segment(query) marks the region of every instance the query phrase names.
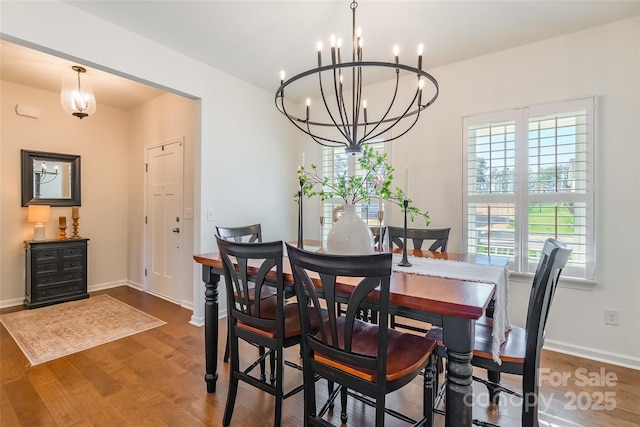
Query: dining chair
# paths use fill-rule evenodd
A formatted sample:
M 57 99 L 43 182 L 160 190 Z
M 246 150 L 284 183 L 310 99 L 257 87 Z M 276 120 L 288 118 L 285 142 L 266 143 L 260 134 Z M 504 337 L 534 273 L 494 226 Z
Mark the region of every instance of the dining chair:
M 538 426 L 538 379 L 541 350 L 544 342 L 545 328 L 551 304 L 560 275 L 567 263 L 572 250 L 557 240 L 549 238 L 544 243 L 534 277 L 529 299 L 525 329 L 514 326 L 506 333 L 506 340 L 500 348 L 500 365 L 493 360 L 492 351 L 492 341 L 493 319 L 484 317 L 475 322 L 475 344 L 471 363 L 474 366 L 486 369 L 489 373 L 494 372 L 498 375 L 490 381 L 474 376 L 473 379 L 486 385 L 492 402 L 497 403 L 499 392 L 506 392 L 523 398 L 521 417 L 522 426 L 529 427 Z M 499 385 L 499 373 L 508 373 L 522 376 L 521 394 Z M 446 357 L 446 351 L 442 343 L 442 329 L 433 327 L 426 335 L 438 343 L 436 354 L 440 357 Z M 493 426 L 489 423 L 481 423 L 474 420 L 474 424 Z
M 301 331 L 297 302 L 287 301 L 284 296 L 283 255 L 283 241 L 260 243 L 239 243 L 228 241 L 216 236 L 218 246 L 223 266 L 227 298 L 228 329 L 230 348 L 230 364 L 229 387 L 223 421 L 224 427 L 231 423 L 240 380 L 275 396 L 274 426 L 281 426 L 283 400 L 302 390 L 302 384 L 285 394 L 283 384 L 285 363 L 290 366 L 297 366 L 284 360 L 284 349 L 300 343 Z M 256 345 L 268 352 L 261 351 L 258 359 L 247 367 L 240 367 L 239 340 Z M 270 381 L 266 380 L 264 373 L 265 359 L 268 355 L 274 355 L 275 363 L 271 368 Z M 260 297 L 265 286 L 274 288 L 276 293 L 266 298 Z M 261 368 L 260 378 L 254 375 L 253 371 L 259 364 Z M 311 319 L 311 328 L 317 327 L 321 320 Z
M 423 425 L 429 425 L 433 420 L 433 404 L 435 377 L 433 362 L 434 341 L 425 337 L 388 329 L 388 313 L 392 267 L 392 256 L 389 252 L 366 255 L 336 255 L 308 252 L 287 244 L 287 250 L 293 274 L 302 327 L 302 346 L 304 385 L 304 426 L 331 425 L 323 418 L 332 407 L 337 396 L 341 395 L 341 422 L 347 423 L 347 396 L 352 396 L 366 404 L 375 407 L 375 426 L 383 426 L 385 413 L 411 423 L 416 422 L 405 415 L 384 407 L 386 395 L 404 386 L 424 372 L 423 391 Z M 315 386 L 314 379 L 316 375 L 338 385 L 321 409 L 317 410 Z M 366 299 L 366 305 L 374 305 L 381 315 L 379 323 L 373 324 L 358 319 L 357 314 Z M 318 317 L 323 307 L 327 307 L 328 320 L 322 323 L 317 331 L 312 330 L 311 320 Z M 341 299 L 346 306 L 345 314 L 341 317 L 335 308 L 337 299 Z M 355 286 L 339 285 L 344 278 Z
M 226 240 L 237 242 L 247 242 L 249 243 L 262 242 L 261 224 L 256 224 L 248 225 L 244 226 L 228 227 L 215 226 L 217 235 Z M 227 341 L 223 358 L 224 362 L 229 362 L 229 340 L 227 336 Z M 263 290 L 263 297 L 266 297 L 275 293 L 272 287 L 265 287 Z
M 224 227 L 216 226 L 216 234 L 226 240 L 231 240 L 237 242 L 246 242 L 251 243 L 258 242 L 262 242 L 261 224 L 256 224 L 244 226 L 230 227 Z
M 422 247 L 424 240 L 433 241 L 428 249 L 430 251 L 435 251 L 446 252 L 450 232 L 451 228 L 425 229 L 407 228 L 407 239 L 412 239 L 413 248 L 420 250 Z M 388 226 L 389 240 L 390 249 L 393 249 L 394 244 L 400 249 L 404 249 L 404 228 L 400 227 Z
M 432 241 L 428 250 L 433 251 L 446 252 L 450 232 L 451 228 L 425 229 L 407 228 L 407 239 L 411 239 L 414 249 L 421 250 L 424 240 Z M 404 249 L 404 227 L 398 227 L 388 226 L 389 240 L 390 251 L 394 244 L 400 249 Z M 391 327 L 395 329 L 399 327 L 421 333 L 426 333 L 429 329 L 411 324 L 396 322 L 396 315 L 392 314 L 390 320 Z

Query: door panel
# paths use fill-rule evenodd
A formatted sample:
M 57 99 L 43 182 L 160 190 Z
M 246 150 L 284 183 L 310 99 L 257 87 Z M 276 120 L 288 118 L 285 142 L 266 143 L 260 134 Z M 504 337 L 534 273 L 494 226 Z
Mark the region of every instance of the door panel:
M 147 291 L 178 302 L 181 300 L 182 286 L 182 273 L 181 269 L 182 251 L 182 178 L 183 174 L 182 157 L 182 140 L 147 149 Z

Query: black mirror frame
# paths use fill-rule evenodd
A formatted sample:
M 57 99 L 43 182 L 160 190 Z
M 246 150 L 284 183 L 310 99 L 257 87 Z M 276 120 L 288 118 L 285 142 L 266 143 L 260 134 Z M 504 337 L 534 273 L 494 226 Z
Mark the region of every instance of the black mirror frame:
M 56 207 L 77 206 L 81 206 L 81 167 L 79 155 L 73 155 L 25 150 L 21 150 L 21 155 L 22 159 L 21 166 L 22 196 L 22 206 L 35 205 L 48 205 Z M 68 162 L 72 164 L 71 171 L 71 197 L 67 199 L 57 198 L 34 198 L 33 177 L 34 172 L 33 167 L 33 162 L 35 158 L 49 161 Z

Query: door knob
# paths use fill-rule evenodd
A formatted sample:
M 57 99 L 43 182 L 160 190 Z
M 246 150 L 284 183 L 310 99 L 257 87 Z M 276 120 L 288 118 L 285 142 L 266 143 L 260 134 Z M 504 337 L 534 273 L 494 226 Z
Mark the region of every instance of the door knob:
M 172 230 L 174 233 L 179 233 L 180 231 L 181 230 L 177 227 Z

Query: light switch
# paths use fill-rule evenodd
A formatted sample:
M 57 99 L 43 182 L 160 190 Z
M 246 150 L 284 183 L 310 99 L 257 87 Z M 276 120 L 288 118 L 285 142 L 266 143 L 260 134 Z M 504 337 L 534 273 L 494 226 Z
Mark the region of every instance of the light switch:
M 213 222 L 214 220 L 214 210 L 212 209 L 208 209 L 207 212 L 207 221 L 209 222 Z

